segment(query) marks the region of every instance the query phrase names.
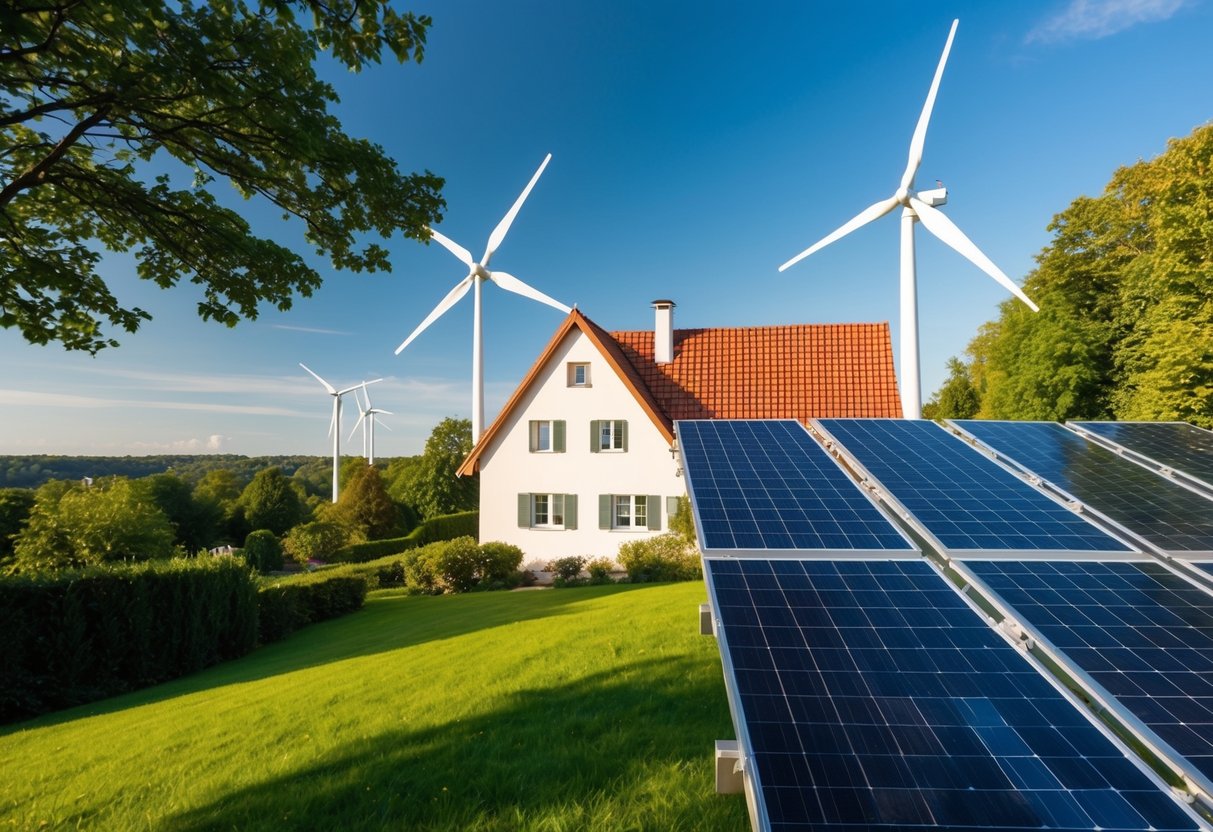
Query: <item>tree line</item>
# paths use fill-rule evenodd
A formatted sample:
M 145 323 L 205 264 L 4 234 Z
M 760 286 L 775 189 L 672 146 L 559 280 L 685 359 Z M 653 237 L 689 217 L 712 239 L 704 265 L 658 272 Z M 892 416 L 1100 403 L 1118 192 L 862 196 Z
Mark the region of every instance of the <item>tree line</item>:
M 998 319 L 984 324 L 966 349 L 965 359 L 950 358 L 947 379 L 923 411 L 928 418 L 1179 420 L 1213 428 L 1213 124 L 1207 124 L 1186 137 L 1172 140 L 1160 156 L 1118 169 L 1101 195 L 1076 199 L 1048 225 L 1054 238 L 1036 257 L 1036 266 L 1024 282 L 1024 289 L 1041 307 L 1035 314 L 1013 298 L 1001 303 Z

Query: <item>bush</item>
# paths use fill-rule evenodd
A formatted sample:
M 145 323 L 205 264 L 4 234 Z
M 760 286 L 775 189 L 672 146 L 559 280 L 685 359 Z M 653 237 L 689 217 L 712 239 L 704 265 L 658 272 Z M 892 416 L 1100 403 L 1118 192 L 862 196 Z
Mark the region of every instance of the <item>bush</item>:
M 249 534 L 245 541 L 242 553 L 249 566 L 258 572 L 263 574 L 283 569 L 283 553 L 282 546 L 273 532 L 267 529 L 262 529 Z
M 349 533 L 346 528 L 336 523 L 324 521 L 314 521 L 296 526 L 289 531 L 283 541 L 283 548 L 297 563 L 304 564 L 313 559 L 326 559 L 349 542 Z
M 612 575 L 615 565 L 609 558 L 599 557 L 587 562 L 585 568 L 589 575 L 589 583 L 592 585 L 598 585 L 612 583 L 614 582 Z
M 630 541 L 620 546 L 617 560 L 626 569 L 630 582 L 686 581 L 702 578 L 702 569 L 699 557 L 682 535 L 672 532 L 657 536 Z
M 257 636 L 257 589 L 247 565 L 239 558 L 205 558 L 93 568 L 87 570 L 0 580 L 0 722 L 12 721 L 159 683 L 250 652 Z
M 551 561 L 546 566 L 545 571 L 553 573 L 554 579 L 566 583 L 576 580 L 580 575 L 586 563 L 586 557 L 569 556 Z
M 474 511 L 436 517 L 426 521 L 404 537 L 373 541 L 345 546 L 331 553 L 328 558 L 329 562 L 352 563 L 363 563 L 386 556 L 399 554 L 432 543 L 464 536 L 478 537 L 478 512 Z
M 278 640 L 306 625 L 344 615 L 362 608 L 367 591 L 367 582 L 363 577 L 348 575 L 326 575 L 322 573 L 304 576 L 299 580 L 278 582 L 261 588 L 257 596 L 259 641 L 264 644 Z

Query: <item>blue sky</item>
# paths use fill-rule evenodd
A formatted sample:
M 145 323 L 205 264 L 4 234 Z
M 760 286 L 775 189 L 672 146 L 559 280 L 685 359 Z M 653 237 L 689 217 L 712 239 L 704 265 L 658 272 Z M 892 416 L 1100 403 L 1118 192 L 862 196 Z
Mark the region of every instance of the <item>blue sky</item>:
M 406 6 L 435 18 L 423 65 L 384 65 L 358 75 L 326 70 L 343 99 L 337 111 L 348 131 L 379 143 L 407 170 L 429 169 L 445 177 L 448 208 L 438 229 L 479 256 L 489 234 L 548 151 L 554 157 L 492 263 L 612 329 L 652 328 L 652 298 L 674 298 L 676 327 L 737 326 L 804 322 L 889 321 L 897 344 L 898 222 L 887 216 L 779 275 L 777 266 L 894 189 L 952 18 L 961 22 L 928 132 L 918 187 L 942 180 L 950 192 L 945 212 L 1005 272 L 1020 283 L 1049 239 L 1046 225 L 1077 196 L 1099 193 L 1117 167 L 1157 155 L 1174 138 L 1213 118 L 1213 2 L 1204 0 L 1050 0 L 1026 3 L 614 2 L 604 4 L 427 0 Z M 394 238 L 391 274 L 340 274 L 312 255 L 326 285 L 285 314 L 271 310 L 233 329 L 198 321 L 190 287 L 164 291 L 139 283 L 125 258 L 107 258 L 105 274 L 123 302 L 148 308 L 155 319 L 96 358 L 25 344 L 14 331 L 0 331 L 0 453 L 328 453 L 329 397 L 297 364 L 302 361 L 339 387 L 382 376 L 372 391 L 375 406 L 393 411 L 377 434 L 378 456 L 418 453 L 437 420 L 470 414 L 471 296 L 396 357 L 392 351 L 466 272 L 444 248 Z M 1005 294 L 993 281 L 920 229 L 917 240 L 924 400 Z M 486 416 L 492 418 L 563 318 L 557 311 L 488 286 L 485 292 Z M 263 207 L 225 196 L 249 215 L 260 232 L 305 251 L 299 230 Z

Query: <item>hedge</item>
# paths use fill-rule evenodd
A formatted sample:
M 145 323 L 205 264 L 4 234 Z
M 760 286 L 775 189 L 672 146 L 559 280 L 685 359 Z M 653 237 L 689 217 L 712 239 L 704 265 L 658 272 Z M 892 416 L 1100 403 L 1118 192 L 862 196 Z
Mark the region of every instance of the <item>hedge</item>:
M 363 606 L 367 592 L 367 580 L 360 576 L 318 573 L 264 585 L 258 592 L 260 642 L 264 644 L 279 640 L 306 625 L 354 612 Z
M 425 521 L 408 535 L 404 537 L 381 540 L 347 546 L 334 552 L 329 558 L 332 563 L 363 563 L 387 556 L 394 555 L 435 542 L 449 540 L 464 536 L 470 536 L 478 539 L 479 529 L 477 510 L 455 514 L 438 516 Z
M 232 558 L 198 558 L 114 566 L 78 571 L 0 579 L 0 722 L 11 722 L 169 680 L 250 652 L 256 643 L 258 623 L 257 586 L 244 560 Z

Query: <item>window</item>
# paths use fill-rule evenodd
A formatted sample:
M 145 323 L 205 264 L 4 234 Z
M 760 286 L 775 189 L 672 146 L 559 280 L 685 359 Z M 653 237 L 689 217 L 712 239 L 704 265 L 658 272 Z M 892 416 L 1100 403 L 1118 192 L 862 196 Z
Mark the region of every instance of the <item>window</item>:
M 568 375 L 568 387 L 591 387 L 589 363 L 571 362 L 567 365 Z
M 577 495 L 538 493 L 537 494 L 518 494 L 518 525 L 522 528 L 551 529 L 564 529 L 571 530 L 577 528 Z
M 599 495 L 599 528 L 606 529 L 644 531 L 656 531 L 661 529 L 660 511 L 661 501 L 660 496 L 632 495 Z
M 565 449 L 565 422 L 561 420 L 531 420 L 529 424 L 529 448 L 531 452 L 550 452 L 563 453 Z
M 622 452 L 627 451 L 627 420 L 592 420 L 591 425 L 591 452 Z

